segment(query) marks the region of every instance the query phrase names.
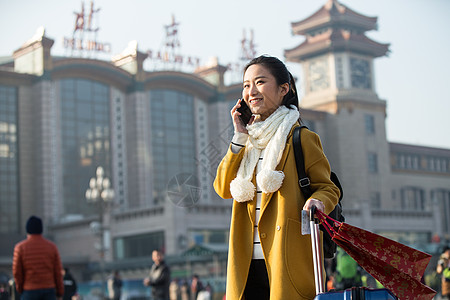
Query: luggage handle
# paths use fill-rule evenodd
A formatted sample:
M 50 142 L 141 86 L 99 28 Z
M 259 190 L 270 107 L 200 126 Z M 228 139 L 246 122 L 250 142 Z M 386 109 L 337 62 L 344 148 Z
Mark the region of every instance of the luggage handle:
M 310 218 L 310 222 L 313 221 L 315 222 L 316 219 L 315 214 L 317 209 L 316 206 L 313 205 L 310 209 L 309 214 L 310 212 L 309 216 Z
M 313 259 L 315 282 L 316 295 L 320 294 L 325 292 L 324 276 L 323 269 L 324 271 L 323 264 L 322 249 L 321 247 L 319 223 L 318 224 L 316 217 L 315 219 L 315 214 L 317 209 L 314 205 L 310 209 L 310 220 L 311 236 L 311 240 Z

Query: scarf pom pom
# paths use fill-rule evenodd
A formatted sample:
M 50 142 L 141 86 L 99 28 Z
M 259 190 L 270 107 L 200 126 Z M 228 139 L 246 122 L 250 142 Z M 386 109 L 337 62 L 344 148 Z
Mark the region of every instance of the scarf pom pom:
M 244 202 L 252 200 L 254 196 L 255 191 L 255 187 L 251 181 L 236 177 L 230 184 L 230 191 L 234 199 L 239 202 Z
M 283 182 L 285 174 L 281 171 L 274 171 L 266 169 L 259 172 L 256 179 L 258 184 L 261 188 L 261 190 L 265 193 L 271 193 L 277 191 L 281 186 Z

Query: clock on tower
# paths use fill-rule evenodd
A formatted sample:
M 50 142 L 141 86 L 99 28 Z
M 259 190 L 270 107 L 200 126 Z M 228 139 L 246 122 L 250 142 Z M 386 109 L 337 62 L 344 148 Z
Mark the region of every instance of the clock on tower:
M 328 88 L 330 83 L 329 78 L 329 69 L 326 57 L 310 61 L 309 66 L 309 88 L 311 92 L 322 90 Z
M 351 86 L 354 88 L 371 89 L 371 75 L 370 64 L 368 60 L 358 58 L 350 57 L 350 66 Z

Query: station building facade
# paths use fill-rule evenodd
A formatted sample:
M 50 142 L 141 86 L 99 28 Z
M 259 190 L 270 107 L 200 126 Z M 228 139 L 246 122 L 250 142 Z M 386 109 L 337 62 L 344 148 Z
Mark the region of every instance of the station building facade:
M 0 259 L 1 271 L 10 272 L 13 244 L 24 237 L 24 224 L 31 214 L 44 218 L 46 234 L 56 242 L 65 264 L 76 266 L 80 269 L 99 260 L 98 237 L 93 231 L 92 223 L 104 217 L 108 222 L 105 260 L 114 268 L 123 269 L 125 278 L 144 277 L 152 249 L 161 249 L 181 265 L 190 259 L 183 256 L 196 246 L 203 245 L 215 260 L 205 268 L 189 267 L 202 275 L 224 276 L 232 200 L 219 199 L 212 187 L 216 168 L 226 151 L 233 132 L 229 111 L 241 94 L 241 83 L 226 85 L 223 78 L 227 68 L 214 61 L 192 73 L 172 71 L 146 71 L 143 67 L 147 55 L 139 51 L 137 44 L 132 44 L 110 61 L 82 58 L 52 56 L 51 51 L 54 41 L 41 31 L 11 55 L 0 60 L 0 235 L 5 242 Z M 378 98 L 375 89 L 375 74 L 373 60 L 388 53 L 389 45 L 375 42 L 365 36 L 366 31 L 376 29 L 377 19 L 359 14 L 336 1 L 330 0 L 313 15 L 301 21 L 292 23 L 293 33 L 305 36 L 305 42 L 293 49 L 285 50 L 285 60 L 298 63 L 303 70 L 302 88 L 304 95 L 300 103 L 302 119 L 309 128 L 319 134 L 333 170 L 338 173 L 344 188 L 344 212 L 347 222 L 421 248 L 437 237 L 444 241 L 450 242 L 450 150 L 389 142 L 386 137 L 386 100 Z M 115 195 L 113 204 L 105 211 L 86 202 L 85 193 L 98 165 L 111 180 Z

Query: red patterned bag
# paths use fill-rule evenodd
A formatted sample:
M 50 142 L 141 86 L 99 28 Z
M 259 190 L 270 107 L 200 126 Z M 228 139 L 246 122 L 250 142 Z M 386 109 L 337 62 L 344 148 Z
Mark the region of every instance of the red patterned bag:
M 432 299 L 437 292 L 420 282 L 431 257 L 429 254 L 422 252 L 376 234 L 354 226 L 336 221 L 333 228 L 327 221 L 330 217 L 320 211 L 316 211 L 316 215 L 330 234 L 334 242 L 344 250 L 359 263 L 359 265 L 399 298 L 408 300 L 417 299 Z

